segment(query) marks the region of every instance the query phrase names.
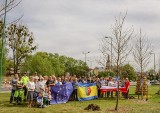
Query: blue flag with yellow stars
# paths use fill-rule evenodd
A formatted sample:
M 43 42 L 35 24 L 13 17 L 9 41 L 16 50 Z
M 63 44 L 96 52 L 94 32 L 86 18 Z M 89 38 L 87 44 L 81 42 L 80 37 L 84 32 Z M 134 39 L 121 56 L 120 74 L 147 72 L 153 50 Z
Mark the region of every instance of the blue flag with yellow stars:
M 78 95 L 78 100 L 81 101 L 86 100 L 90 100 L 98 98 L 97 93 L 97 88 L 96 83 L 88 83 L 90 84 L 84 83 L 78 83 L 78 89 L 77 87 Z
M 51 87 L 51 94 L 52 98 L 50 102 L 50 104 L 55 104 L 66 103 L 69 99 L 69 98 L 71 95 L 73 91 L 73 88 L 72 83 L 68 82 L 69 83 L 66 83 L 62 85 L 56 85 Z

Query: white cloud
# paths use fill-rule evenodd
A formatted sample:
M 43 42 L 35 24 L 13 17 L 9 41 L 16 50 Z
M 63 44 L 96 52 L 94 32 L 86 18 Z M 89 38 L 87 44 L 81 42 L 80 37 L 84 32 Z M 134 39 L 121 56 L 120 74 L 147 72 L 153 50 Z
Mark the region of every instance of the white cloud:
M 159 51 L 158 42 L 160 42 L 159 35 L 160 37 L 160 31 L 159 33 L 160 25 L 159 21 L 160 17 L 160 9 L 159 5 L 160 1 L 156 0 L 44 0 L 23 0 L 21 4 L 11 12 L 7 16 L 9 22 L 13 20 L 22 14 L 25 14 L 21 22 L 27 25 L 34 34 L 39 47 L 37 51 L 43 51 L 62 54 L 76 58 L 84 60 L 83 51 L 92 51 L 88 56 L 91 58 L 97 57 L 99 53 L 98 51 L 100 42 L 99 40 L 105 36 L 112 36 L 110 26 L 114 24 L 114 20 L 119 14 L 121 12 L 124 14 L 127 9 L 128 13 L 126 20 L 126 27 L 134 26 L 136 33 L 141 28 L 145 34 L 146 33 L 148 38 L 153 41 L 154 45 L 156 45 L 155 51 L 157 52 Z

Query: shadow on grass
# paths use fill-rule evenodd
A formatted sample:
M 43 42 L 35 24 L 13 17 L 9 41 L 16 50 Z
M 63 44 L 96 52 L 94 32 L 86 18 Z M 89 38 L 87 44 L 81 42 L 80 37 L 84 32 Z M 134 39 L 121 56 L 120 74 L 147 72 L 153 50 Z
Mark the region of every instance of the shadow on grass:
M 12 105 L 8 102 L 10 101 L 0 101 L 0 107 L 10 107 L 8 108 L 13 107 L 27 107 L 27 102 L 23 102 L 19 105 L 15 103 L 12 104 Z

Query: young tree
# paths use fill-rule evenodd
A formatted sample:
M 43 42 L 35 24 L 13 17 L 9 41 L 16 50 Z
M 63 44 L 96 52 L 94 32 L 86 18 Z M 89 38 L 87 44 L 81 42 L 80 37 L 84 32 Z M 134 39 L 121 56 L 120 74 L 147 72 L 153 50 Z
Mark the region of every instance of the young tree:
M 14 65 L 14 73 L 17 73 L 18 69 L 19 68 L 21 64 L 23 59 L 28 55 L 31 54 L 35 49 L 36 51 L 37 45 L 34 44 L 34 42 L 33 33 L 29 31 L 29 30 L 26 26 L 22 25 L 11 24 L 7 29 L 6 36 L 8 44 L 13 53 Z
M 127 11 L 123 17 L 122 14 L 120 14 L 118 19 L 115 19 L 115 24 L 112 28 L 112 32 L 115 38 L 115 40 L 113 42 L 114 58 L 116 69 L 116 73 L 117 77 L 119 77 L 121 72 L 120 68 L 121 66 L 125 61 L 127 57 L 131 51 L 132 50 L 128 48 L 130 48 L 129 46 L 129 42 L 133 36 L 133 29 L 132 27 L 128 29 L 124 29 L 124 23 L 127 15 Z M 115 110 L 119 109 L 118 108 L 118 100 L 119 96 L 117 93 L 116 105 Z M 119 81 L 118 84 L 117 91 L 119 91 Z
M 133 33 L 134 31 L 132 27 L 128 29 L 125 29 L 124 27 L 124 23 L 127 15 L 127 11 L 124 16 L 120 13 L 120 14 L 118 18 L 119 19 L 115 18 L 115 22 L 114 26 L 111 27 L 112 32 L 113 36 L 111 41 L 112 41 L 111 43 L 107 41 L 105 40 L 107 39 L 103 39 L 102 42 L 101 47 L 101 51 L 103 55 L 103 59 L 102 63 L 100 62 L 102 65 L 104 60 L 105 61 L 104 63 L 106 62 L 107 56 L 109 53 L 110 51 L 112 54 L 112 66 L 114 67 L 113 71 L 114 70 L 117 77 L 119 78 L 121 74 L 121 68 L 122 66 L 132 49 L 129 45 L 129 43 L 132 37 L 133 37 Z M 117 110 L 118 106 L 118 101 L 119 95 L 117 95 L 116 105 L 115 110 Z M 119 91 L 119 81 L 118 84 L 117 91 Z M 112 44 L 111 49 L 110 46 L 109 48 L 110 44 Z M 112 51 L 110 50 L 113 49 Z
M 112 65 L 114 65 L 115 71 L 116 76 L 119 78 L 121 74 L 121 67 L 125 61 L 127 57 L 131 51 L 131 47 L 129 47 L 129 43 L 131 39 L 133 36 L 133 31 L 134 31 L 132 27 L 128 29 L 125 29 L 124 27 L 124 23 L 127 15 L 127 11 L 124 16 L 120 13 L 119 18 L 115 18 L 115 22 L 114 26 L 111 27 L 112 33 L 114 37 L 112 37 L 112 41 L 111 43 L 106 41 L 103 41 L 102 48 L 101 46 L 101 51 L 103 54 L 105 59 L 108 53 L 106 52 L 111 52 L 110 48 L 111 50 L 113 47 L 112 54 Z M 117 95 L 116 105 L 115 110 L 117 110 L 118 106 L 118 101 L 119 95 Z M 112 48 L 106 47 L 111 44 L 112 44 Z M 119 82 L 118 84 L 117 91 L 119 91 Z
M 138 94 L 138 98 L 140 93 L 142 98 L 143 98 L 143 87 L 144 87 L 146 86 L 141 85 L 144 78 L 144 72 L 150 61 L 150 59 L 152 51 L 151 45 L 146 38 L 146 37 L 144 34 L 143 36 L 140 28 L 140 32 L 135 41 L 135 46 L 133 52 L 134 58 L 140 72 L 140 76 L 138 76 L 139 78 L 137 82 L 136 89 L 136 94 Z
M 144 34 L 143 36 L 140 28 L 140 30 L 139 37 L 138 35 L 135 41 L 135 45 L 133 51 L 134 58 L 136 63 L 138 67 L 139 70 L 140 68 L 140 71 L 141 77 L 143 72 L 144 72 L 148 65 L 150 61 L 151 54 L 153 50 L 151 47 L 151 45 Z
M 120 68 L 122 64 L 126 61 L 126 59 L 131 51 L 130 47 L 129 46 L 129 42 L 133 36 L 133 30 L 132 26 L 131 28 L 126 30 L 124 29 L 124 25 L 125 19 L 127 15 L 127 11 L 126 14 L 123 16 L 120 14 L 118 21 L 117 18 L 115 24 L 112 28 L 112 32 L 115 38 L 115 40 L 113 42 L 114 58 L 114 60 L 116 68 L 116 72 L 117 76 L 119 76 L 121 72 Z

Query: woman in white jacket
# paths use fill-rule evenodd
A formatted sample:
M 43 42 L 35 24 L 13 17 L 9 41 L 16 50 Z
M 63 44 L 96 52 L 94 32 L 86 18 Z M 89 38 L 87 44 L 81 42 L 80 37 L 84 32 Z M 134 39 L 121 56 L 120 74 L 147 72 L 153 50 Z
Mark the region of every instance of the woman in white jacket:
M 28 91 L 27 100 L 28 98 L 28 107 L 31 108 L 33 101 L 34 92 L 35 88 L 34 78 L 31 76 L 29 81 L 27 85 Z

